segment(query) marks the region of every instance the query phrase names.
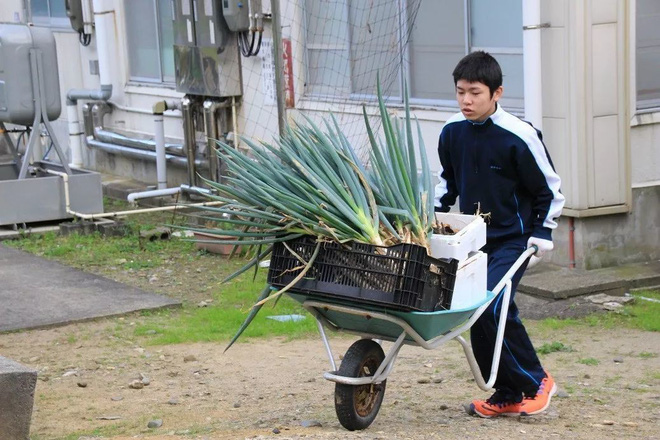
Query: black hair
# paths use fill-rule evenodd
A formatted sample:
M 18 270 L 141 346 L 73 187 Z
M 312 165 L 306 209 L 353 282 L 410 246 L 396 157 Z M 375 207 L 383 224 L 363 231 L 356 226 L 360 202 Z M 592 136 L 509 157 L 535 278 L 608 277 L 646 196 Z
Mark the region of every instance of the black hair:
M 475 51 L 462 58 L 456 66 L 452 73 L 455 86 L 459 80 L 465 80 L 469 82 L 480 82 L 484 84 L 489 88 L 491 95 L 502 85 L 502 72 L 499 64 L 493 56 L 483 51 Z

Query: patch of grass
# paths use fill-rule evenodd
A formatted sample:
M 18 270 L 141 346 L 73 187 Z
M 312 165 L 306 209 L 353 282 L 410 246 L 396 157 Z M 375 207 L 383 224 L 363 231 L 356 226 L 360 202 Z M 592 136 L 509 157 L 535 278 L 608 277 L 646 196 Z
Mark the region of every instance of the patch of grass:
M 42 235 L 32 235 L 20 240 L 7 241 L 7 245 L 78 268 L 82 269 L 92 266 L 116 266 L 124 270 L 154 267 L 163 265 L 171 253 L 180 252 L 194 253 L 194 243 L 176 239 L 149 241 L 140 241 L 138 232 L 121 237 L 105 238 L 97 233 L 86 235 L 73 234 L 66 236 L 61 236 L 53 232 L 49 232 Z
M 625 306 L 622 311 L 618 312 L 601 313 L 595 314 L 579 319 L 561 319 L 551 318 L 541 321 L 539 325 L 543 330 L 558 331 L 571 327 L 582 326 L 615 329 L 623 327 L 648 331 L 660 332 L 660 303 L 639 299 L 640 296 L 660 300 L 660 290 L 648 290 L 638 292 L 634 296 L 638 297 L 634 304 Z
M 582 358 L 577 361 L 578 363 L 586 365 L 593 366 L 599 365 L 600 362 L 597 359 L 593 358 Z
M 555 352 L 571 352 L 575 351 L 571 346 L 567 346 L 560 342 L 555 341 L 549 344 L 548 343 L 544 344 L 536 350 L 538 354 L 547 354 Z
M 94 429 L 91 431 L 81 431 L 74 433 L 72 433 L 60 438 L 60 440 L 78 440 L 81 438 L 103 438 L 116 436 L 126 432 L 126 424 L 109 424 L 109 425 Z M 35 440 L 47 440 L 53 437 L 44 437 L 38 434 L 31 434 L 30 439 Z
M 261 290 L 266 284 L 265 273 L 261 272 L 256 279 L 252 281 L 252 275 L 244 275 L 219 288 L 217 303 L 207 307 L 188 309 L 173 317 L 165 316 L 155 318 L 135 327 L 135 335 L 147 338 L 147 344 L 159 345 L 192 342 L 228 341 L 237 331 L 247 316 Z M 269 336 L 284 336 L 290 339 L 309 336 L 317 332 L 316 321 L 297 302 L 285 296 L 277 301 L 273 300 L 265 304 L 243 334 L 240 339 Z M 283 322 L 267 318 L 276 315 L 293 315 L 305 315 L 305 320 Z
M 656 353 L 645 352 L 641 352 L 639 355 L 640 358 L 645 359 L 650 359 L 658 357 L 658 354 Z
M 606 378 L 605 380 L 605 384 L 608 385 L 612 385 L 620 381 L 623 377 L 620 375 L 614 375 L 616 376 Z

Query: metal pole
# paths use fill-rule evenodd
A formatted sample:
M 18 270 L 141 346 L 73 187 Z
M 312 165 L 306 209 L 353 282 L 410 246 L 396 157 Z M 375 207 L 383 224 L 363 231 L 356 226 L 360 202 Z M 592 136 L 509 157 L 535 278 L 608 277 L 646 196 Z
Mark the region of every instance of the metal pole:
M 220 102 L 208 99 L 204 101 L 203 106 L 205 122 L 205 132 L 207 139 L 207 156 L 209 167 L 209 174 L 212 181 L 219 182 L 218 167 L 218 157 L 215 148 L 215 144 L 219 137 L 218 128 L 218 109 L 227 107 L 227 101 Z M 224 118 L 224 110 L 219 118 L 221 121 L 221 127 L 225 127 Z
M 193 106 L 194 104 L 187 94 L 182 100 L 182 108 L 184 132 L 184 143 L 188 164 L 188 182 L 190 186 L 197 186 L 197 180 L 195 162 L 196 145 L 195 138 L 195 130 L 193 118 Z
M 278 124 L 280 137 L 284 134 L 286 125 L 285 88 L 285 82 L 283 74 L 283 49 L 281 31 L 282 33 L 281 21 L 280 4 L 279 0 L 271 0 L 272 20 L 273 53 L 274 61 L 276 98 L 277 102 Z

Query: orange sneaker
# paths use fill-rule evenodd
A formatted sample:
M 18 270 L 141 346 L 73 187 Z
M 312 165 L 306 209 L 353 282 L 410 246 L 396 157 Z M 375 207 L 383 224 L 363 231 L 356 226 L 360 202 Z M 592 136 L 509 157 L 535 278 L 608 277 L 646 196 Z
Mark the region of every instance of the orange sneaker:
M 520 414 L 527 415 L 532 415 L 540 413 L 546 410 L 550 404 L 551 398 L 557 391 L 557 387 L 553 378 L 546 372 L 546 377 L 543 379 L 535 396 L 531 397 L 525 397 L 521 403 Z
M 477 415 L 484 418 L 490 418 L 504 415 L 507 416 L 520 415 L 522 402 L 517 402 L 500 394 L 496 391 L 491 397 L 485 400 L 473 400 L 469 406 L 468 414 Z

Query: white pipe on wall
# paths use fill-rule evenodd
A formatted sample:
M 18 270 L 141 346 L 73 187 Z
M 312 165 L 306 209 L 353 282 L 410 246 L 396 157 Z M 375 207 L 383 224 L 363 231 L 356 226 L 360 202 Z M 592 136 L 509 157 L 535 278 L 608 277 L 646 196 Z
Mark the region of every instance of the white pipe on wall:
M 524 82 L 524 101 L 525 119 L 533 124 L 538 130 L 542 130 L 542 81 L 541 58 L 541 28 L 545 26 L 541 24 L 540 0 L 526 0 L 522 2 L 523 4 L 523 60 Z
M 99 67 L 100 85 L 112 85 L 112 61 L 116 54 L 115 16 L 114 1 L 110 0 L 93 0 L 93 9 L 96 39 L 96 45 Z
M 157 181 L 158 189 L 163 189 L 167 188 L 166 154 L 164 128 L 164 118 L 162 113 L 158 114 L 154 114 L 155 138 L 156 163 L 157 173 Z
M 68 131 L 70 142 L 71 159 L 70 166 L 79 168 L 83 167 L 82 146 L 81 139 L 83 135 L 80 126 L 78 115 L 77 105 L 67 102 L 67 107 Z
M 93 0 L 93 7 L 96 45 L 99 67 L 100 90 L 75 89 L 69 90 L 67 94 L 67 115 L 69 122 L 69 132 L 71 155 L 71 165 L 77 167 L 83 167 L 82 152 L 82 140 L 83 134 L 80 129 L 77 105 L 78 99 L 102 100 L 107 101 L 112 95 L 112 61 L 116 54 L 115 15 L 113 0 Z

